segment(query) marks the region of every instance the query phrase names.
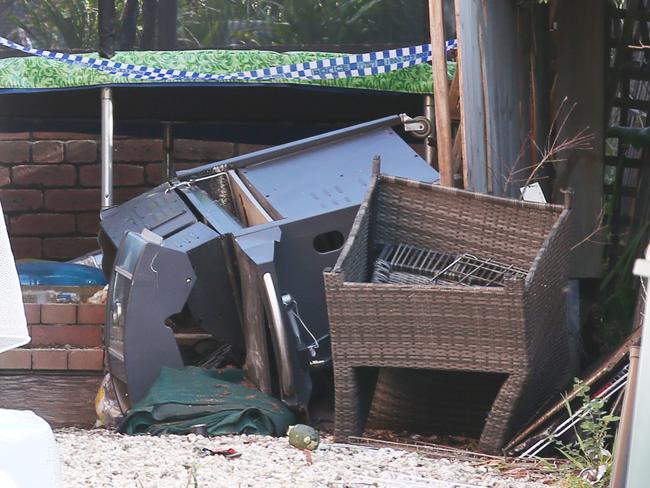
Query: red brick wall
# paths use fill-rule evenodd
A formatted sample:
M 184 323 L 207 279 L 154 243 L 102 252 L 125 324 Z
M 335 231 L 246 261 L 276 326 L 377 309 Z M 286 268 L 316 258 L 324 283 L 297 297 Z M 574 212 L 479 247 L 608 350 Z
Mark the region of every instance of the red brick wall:
M 104 371 L 103 328 L 105 317 L 105 306 L 90 304 L 26 304 L 25 309 L 31 341 L 24 347 L 4 352 L 0 356 L 0 370 L 34 370 L 81 371 Z
M 54 427 L 78 426 L 91 427 L 96 419 L 94 400 L 104 373 L 104 352 L 102 333 L 105 316 L 105 306 L 92 304 L 35 304 L 27 303 L 25 308 L 31 342 L 20 348 L 0 353 L 0 408 L 30 409 L 44 418 Z
M 58 260 L 67 260 L 97 249 L 98 213 L 100 205 L 100 171 L 98 138 L 82 134 L 33 132 L 0 134 L 0 196 L 14 252 L 17 258 L 31 257 Z M 161 140 L 117 138 L 115 142 L 114 168 L 115 202 L 120 203 L 133 197 L 161 182 L 163 152 Z M 259 148 L 223 142 L 180 140 L 175 141 L 176 169 L 184 169 L 209 162 L 223 159 Z

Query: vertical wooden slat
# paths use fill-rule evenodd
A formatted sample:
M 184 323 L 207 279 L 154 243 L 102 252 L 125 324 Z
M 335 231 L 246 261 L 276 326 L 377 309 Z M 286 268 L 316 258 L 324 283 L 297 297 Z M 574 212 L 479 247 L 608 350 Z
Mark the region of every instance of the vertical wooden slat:
M 453 186 L 452 149 L 451 121 L 448 94 L 448 84 L 445 42 L 443 8 L 442 0 L 429 0 L 429 14 L 432 54 L 432 63 L 434 87 L 433 86 L 435 108 L 436 134 L 438 157 L 438 165 L 440 176 L 440 183 L 444 186 Z
M 481 24 L 479 31 L 479 60 L 481 64 L 481 71 L 482 75 L 480 80 L 482 85 L 482 94 L 486 120 L 484 128 L 485 133 L 486 153 L 486 158 L 485 162 L 486 168 L 487 186 L 486 193 L 494 193 L 493 181 L 495 173 L 495 169 L 493 164 L 494 150 L 493 142 L 492 119 L 495 115 L 494 111 L 497 107 L 491 108 L 492 101 L 490 96 L 491 86 L 494 82 L 487 67 L 487 57 L 489 50 L 486 40 L 487 20 L 487 9 L 483 0 L 480 3 L 481 12 L 480 16 Z
M 453 79 L 452 80 L 449 91 L 449 99 L 450 115 L 453 120 L 460 120 L 460 113 L 459 100 L 460 96 L 459 77 L 459 70 L 457 69 Z M 458 66 L 460 56 L 458 59 Z
M 454 177 L 454 186 L 463 188 L 463 128 L 462 123 L 459 123 L 453 139 L 452 156 L 452 170 Z M 461 122 L 460 95 L 460 53 L 457 53 L 457 68 L 450 87 L 449 102 L 452 120 L 456 122 Z
M 463 164 L 462 144 L 463 136 L 463 130 L 462 125 L 458 127 L 456 134 L 454 138 L 454 142 L 452 150 L 453 162 L 452 164 L 454 175 L 458 174 L 461 172 Z

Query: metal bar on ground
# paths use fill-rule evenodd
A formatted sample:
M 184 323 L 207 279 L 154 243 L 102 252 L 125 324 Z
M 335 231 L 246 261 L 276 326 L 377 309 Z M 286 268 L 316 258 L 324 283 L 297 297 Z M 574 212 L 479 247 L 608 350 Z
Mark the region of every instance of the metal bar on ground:
M 441 185 L 451 187 L 453 186 L 452 150 L 451 120 L 448 93 L 449 89 L 448 84 L 444 26 L 443 5 L 442 0 L 429 0 L 429 13 L 432 59 L 433 80 L 434 84 L 433 88 L 435 107 L 437 158 Z
M 633 332 L 619 348 L 608 356 L 597 368 L 593 373 L 583 380 L 586 385 L 591 386 L 612 371 L 614 367 L 622 361 L 628 354 L 630 347 L 639 341 L 641 329 L 639 328 Z M 505 451 L 507 452 L 522 442 L 528 437 L 532 435 L 555 415 L 566 408 L 566 402 L 574 400 L 579 389 L 573 388 L 566 396 L 558 401 L 536 420 L 529 425 L 522 431 L 506 446 Z
M 107 208 L 113 206 L 113 150 L 114 134 L 113 135 L 114 126 L 112 88 L 108 87 L 102 87 L 101 89 L 101 189 L 102 193 L 101 198 L 101 208 Z
M 551 431 L 547 437 L 538 441 L 517 457 L 520 459 L 533 458 L 538 456 L 544 449 L 552 444 L 554 439 L 558 439 L 582 420 L 590 412 L 591 408 L 589 405 L 584 405 L 573 413 L 565 420 Z M 629 365 L 626 365 L 612 382 L 599 393 L 594 396 L 594 398 L 601 398 L 604 402 L 626 386 L 629 373 Z

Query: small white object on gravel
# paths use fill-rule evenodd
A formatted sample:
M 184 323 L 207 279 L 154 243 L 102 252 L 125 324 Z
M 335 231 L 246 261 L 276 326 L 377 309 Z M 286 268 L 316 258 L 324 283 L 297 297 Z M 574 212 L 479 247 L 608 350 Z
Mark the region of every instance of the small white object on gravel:
M 313 462 L 309 465 L 305 453 L 289 445 L 286 438 L 240 435 L 207 438 L 191 434 L 186 436 L 125 436 L 101 429 L 91 430 L 63 429 L 55 432 L 65 488 L 90 487 L 113 488 L 187 488 L 280 487 L 284 488 L 305 487 L 332 487 L 461 488 L 471 487 L 518 488 L 546 488 L 550 485 L 532 481 L 526 478 L 512 479 L 503 476 L 495 469 L 447 459 L 430 459 L 417 453 L 386 448 L 378 449 L 365 447 L 333 445 L 325 438 L 320 448 L 311 453 Z M 201 457 L 200 452 L 203 447 L 214 451 L 232 448 L 241 454 L 240 458 L 228 459 L 219 455 Z

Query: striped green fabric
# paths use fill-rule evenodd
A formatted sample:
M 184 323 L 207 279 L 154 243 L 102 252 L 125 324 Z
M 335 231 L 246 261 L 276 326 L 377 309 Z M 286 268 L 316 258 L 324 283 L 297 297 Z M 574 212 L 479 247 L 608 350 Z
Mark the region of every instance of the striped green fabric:
M 216 50 L 199 50 L 195 51 L 151 51 L 119 52 L 112 60 L 127 63 L 172 69 L 187 70 L 208 73 L 221 74 L 303 62 L 341 55 L 333 53 L 306 52 L 279 53 L 266 51 Z M 150 81 L 128 79 L 117 75 L 108 74 L 94 69 L 36 57 L 22 57 L 0 59 L 0 89 L 50 89 L 84 87 L 103 85 L 155 83 Z M 329 87 L 374 90 L 421 94 L 432 93 L 432 76 L 430 64 L 423 64 L 393 72 L 379 75 L 333 80 L 299 80 L 253 81 L 252 83 L 272 83 L 314 85 Z M 449 62 L 448 67 L 448 76 L 452 78 L 456 70 L 456 63 Z M 161 83 L 192 83 L 187 81 L 170 80 Z M 98 56 L 94 53 L 88 56 Z

